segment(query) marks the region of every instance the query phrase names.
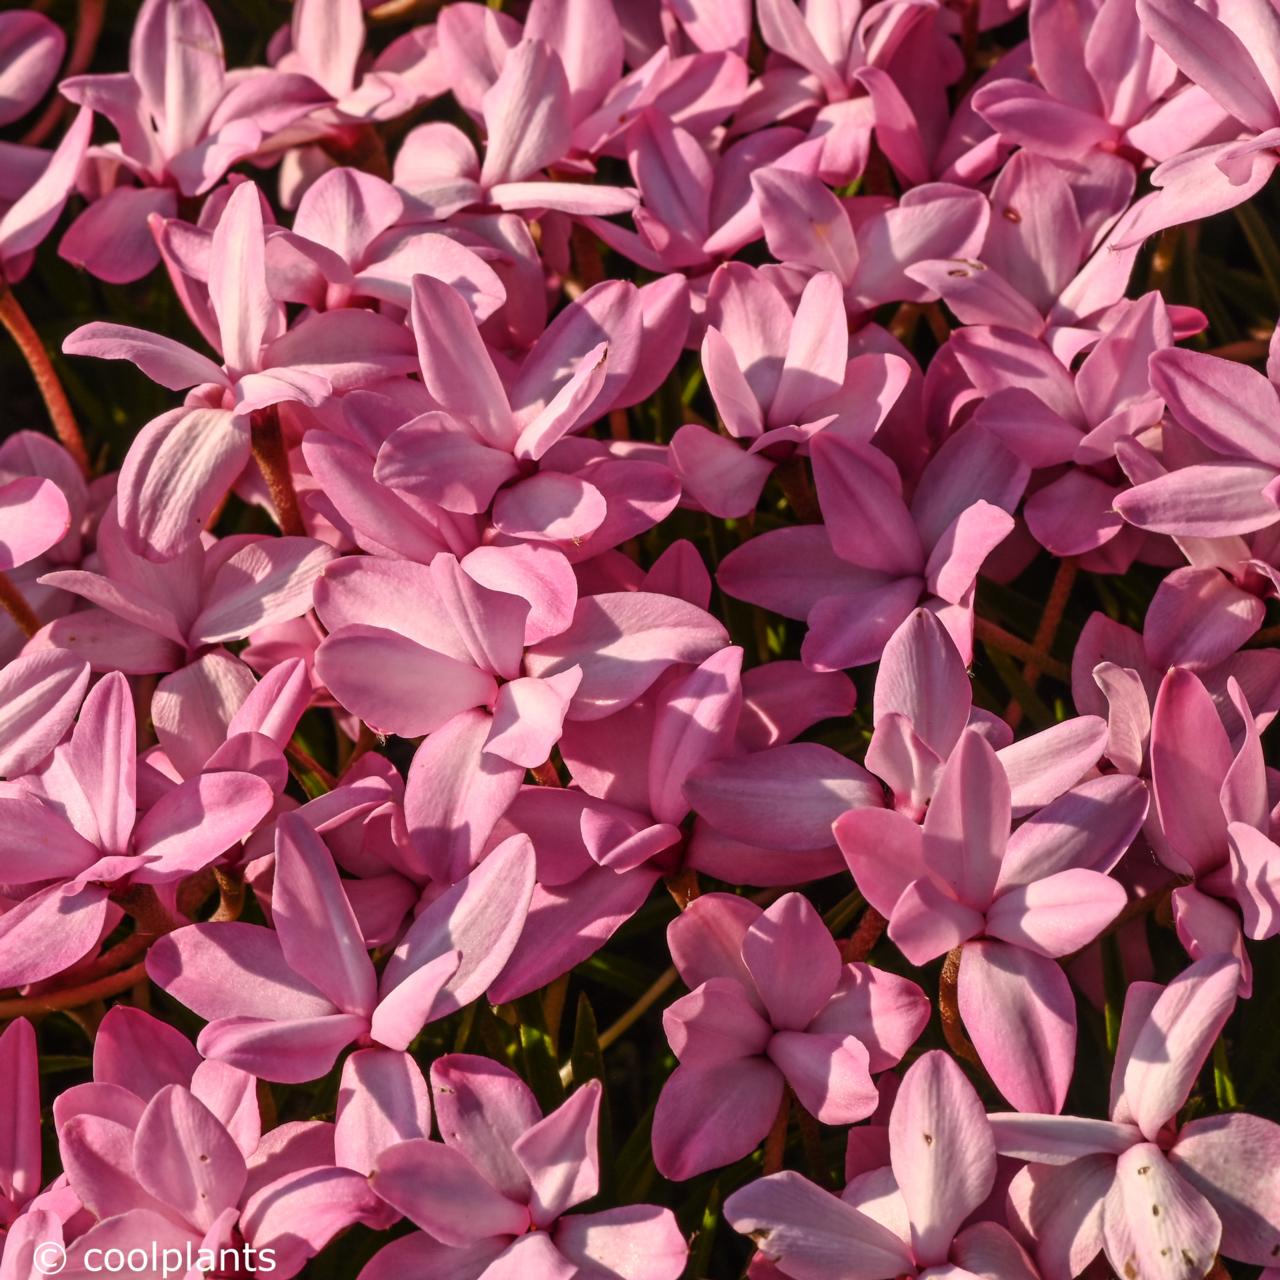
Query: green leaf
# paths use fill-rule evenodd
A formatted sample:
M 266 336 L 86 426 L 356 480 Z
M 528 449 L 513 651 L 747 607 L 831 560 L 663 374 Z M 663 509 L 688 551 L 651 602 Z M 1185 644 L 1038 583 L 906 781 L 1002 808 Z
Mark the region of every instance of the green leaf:
M 540 994 L 534 993 L 516 1001 L 515 1006 L 519 1020 L 518 1035 L 525 1067 L 525 1077 L 545 1113 L 558 1107 L 566 1095 L 561 1081 L 554 1043 L 547 1029 Z

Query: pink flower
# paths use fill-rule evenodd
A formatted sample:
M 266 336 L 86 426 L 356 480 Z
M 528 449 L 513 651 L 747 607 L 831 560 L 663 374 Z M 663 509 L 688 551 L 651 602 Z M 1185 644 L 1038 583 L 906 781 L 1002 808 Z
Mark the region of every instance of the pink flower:
M 1252 713 L 1238 683 L 1230 677 L 1226 686 L 1243 730 L 1238 747 L 1233 746 L 1205 687 L 1192 672 L 1176 667 L 1167 673 L 1156 699 L 1151 732 L 1151 772 L 1159 825 L 1151 837 L 1158 856 L 1169 869 L 1191 881 L 1174 888 L 1172 902 L 1177 932 L 1193 959 L 1226 952 L 1240 964 L 1241 996 L 1252 993 L 1251 966 L 1242 941 L 1241 912 L 1245 936 L 1261 940 L 1280 932 L 1280 850 L 1272 840 L 1271 801 L 1261 743 Z
M 1101 1249 L 1115 1271 L 1165 1272 L 1197 1280 L 1210 1270 L 1216 1253 L 1252 1264 L 1266 1264 L 1280 1245 L 1275 1208 L 1280 1195 L 1280 1125 L 1246 1114 L 1207 1116 L 1179 1126 L 1175 1119 L 1235 1004 L 1238 976 L 1235 960 L 1219 955 L 1199 960 L 1164 988 L 1152 983 L 1133 983 L 1127 992 L 1111 1086 L 1111 1120 L 1039 1115 L 992 1115 L 991 1122 L 999 1152 L 1030 1162 L 1010 1186 L 1010 1203 L 1021 1224 L 1031 1233 L 1046 1280 L 1066 1280 L 1079 1274 Z
M 523 924 L 533 883 L 533 853 L 527 841 L 513 838 L 494 850 L 475 871 L 433 901 L 405 934 L 379 979 L 329 850 L 301 816 L 285 813 L 277 823 L 275 874 L 271 899 L 274 930 L 237 921 L 189 925 L 156 941 L 147 957 L 151 979 L 209 1021 L 197 1043 L 202 1053 L 266 1078 L 294 1084 L 324 1075 L 345 1046 L 356 1041 L 403 1051 L 428 1021 L 448 1015 L 480 996 L 507 959 Z
M 815 910 L 801 894 L 784 895 L 766 910 L 730 894 L 703 894 L 668 929 L 668 941 L 675 965 L 691 991 L 664 1011 L 664 1027 L 679 1064 L 664 1086 L 654 1117 L 654 1160 L 663 1176 L 680 1180 L 735 1161 L 751 1152 L 767 1135 L 787 1086 L 803 1107 L 824 1124 L 847 1124 L 870 1115 L 879 1101 L 869 1073 L 893 1066 L 918 1036 L 928 1018 L 927 1000 L 915 984 L 864 964 L 842 964 L 838 948 Z
M 589 1081 L 544 1118 L 530 1090 L 513 1072 L 487 1059 L 455 1053 L 437 1059 L 430 1070 L 432 1092 L 441 1141 L 418 1139 L 390 1147 L 377 1156 L 371 1179 L 372 1188 L 422 1230 L 386 1246 L 361 1272 L 361 1280 L 387 1280 L 410 1273 L 447 1272 L 461 1280 L 497 1280 L 511 1275 L 546 1280 L 577 1274 L 632 1280 L 677 1280 L 685 1268 L 688 1250 L 671 1211 L 643 1204 L 584 1214 L 566 1212 L 597 1194 L 600 1176 L 596 1145 L 602 1089 L 598 1081 Z
M 60 254 L 104 280 L 121 284 L 138 279 L 154 268 L 159 258 L 147 221 L 152 214 L 170 218 L 177 212 L 179 197 L 203 196 L 235 163 L 259 150 L 270 135 L 328 100 L 324 90 L 305 76 L 280 74 L 264 69 L 236 76 L 227 74 L 220 32 L 204 0 L 146 0 L 137 16 L 130 48 L 129 73 L 74 76 L 60 85 L 63 94 L 88 112 L 100 113 L 115 127 L 120 141 L 113 146 L 93 149 L 106 170 L 105 189 L 77 219 L 61 241 Z
M 983 1064 L 1004 1095 L 1020 1110 L 1058 1111 L 1064 1103 L 1075 1060 L 1075 1002 L 1068 981 L 1055 961 L 1086 946 L 1114 920 L 1126 903 L 1125 889 L 1108 875 L 1140 829 L 1149 802 L 1144 784 L 1132 777 L 1097 778 L 1066 792 L 1010 834 L 1010 782 L 994 751 L 975 727 L 963 732 L 943 769 L 922 826 L 893 810 L 855 809 L 837 823 L 837 836 L 861 892 L 889 921 L 888 934 L 912 964 L 920 965 L 962 946 L 958 992 L 960 1014 Z M 1011 1039 L 1012 1026 L 1035 1027 L 1035 1033 Z
M 0 827 L 6 884 L 21 887 L 24 896 L 0 915 L 0 984 L 11 987 L 56 975 L 92 953 L 119 916 L 110 900 L 114 889 L 132 886 L 171 886 L 212 863 L 244 838 L 272 807 L 272 789 L 257 776 L 236 770 L 203 772 L 176 786 L 143 813 L 139 813 L 136 768 L 136 729 L 132 698 L 124 676 L 115 671 L 102 679 L 87 697 L 69 740 L 55 751 L 41 773 L 5 787 L 0 799 Z
M 982 1221 L 960 1228 L 988 1197 L 996 1180 L 996 1142 L 979 1098 L 957 1065 L 942 1052 L 932 1051 L 917 1060 L 905 1074 L 891 1112 L 888 1131 L 891 1166 L 856 1177 L 838 1198 L 791 1171 L 774 1174 L 738 1190 L 725 1201 L 725 1215 L 737 1231 L 751 1235 L 782 1276 L 798 1280 L 899 1280 L 918 1276 L 925 1280 L 985 1276 L 1008 1280 L 1040 1280 L 1024 1251 L 1002 1226 Z
M 131 447 L 120 476 L 119 519 L 130 549 L 154 561 L 171 560 L 198 539 L 201 530 L 249 460 L 251 413 L 293 399 L 317 405 L 337 389 L 346 389 L 379 372 L 392 374 L 413 368 L 411 337 L 399 325 L 371 312 L 350 309 L 315 315 L 284 332 L 283 307 L 272 299 L 266 286 L 264 232 L 259 192 L 252 183 L 243 183 L 231 194 L 213 235 L 209 266 L 210 298 L 219 329 L 223 366 L 169 338 L 124 326 L 94 321 L 77 329 L 63 343 L 67 353 L 130 360 L 161 384 L 174 390 L 195 386 L 186 407 L 162 414 L 144 427 Z
M 901 476 L 893 462 L 875 446 L 827 430 L 815 436 L 809 448 L 825 525 L 795 525 L 763 533 L 731 552 L 722 562 L 717 580 L 729 595 L 808 623 L 801 658 L 815 671 L 837 670 L 876 661 L 892 633 L 922 600 L 940 616 L 965 659 L 972 653 L 973 586 L 984 559 L 1013 529 L 1012 509 L 1022 492 L 1028 469 L 978 425 L 955 432 L 925 468 L 908 503 Z

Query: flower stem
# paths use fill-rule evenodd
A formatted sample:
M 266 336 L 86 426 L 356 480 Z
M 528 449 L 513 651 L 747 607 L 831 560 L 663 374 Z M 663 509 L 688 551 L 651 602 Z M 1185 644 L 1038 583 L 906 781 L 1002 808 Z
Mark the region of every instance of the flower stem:
M 268 488 L 278 524 L 282 533 L 288 536 L 301 536 L 306 532 L 291 474 L 276 406 L 269 406 L 253 413 L 251 420 L 251 440 L 253 454 Z
M 980 616 L 974 616 L 974 636 L 988 647 L 1000 650 L 1027 663 L 1036 662 L 1043 673 L 1063 682 L 1070 681 L 1070 670 L 1067 665 L 1051 658 L 1045 654 L 1038 653 L 1032 644 L 1014 635 L 998 625 Z
M 86 475 L 90 472 L 87 451 L 68 399 L 42 342 L 9 285 L 0 279 L 0 321 L 13 338 L 28 364 L 49 413 L 57 438 Z
M 962 947 L 957 947 L 948 953 L 941 972 L 939 991 L 939 1007 L 945 1039 L 952 1052 L 980 1069 L 981 1063 L 975 1050 L 964 1030 L 958 1007 L 957 987 L 962 951 Z
M 97 1000 L 120 994 L 146 978 L 145 961 L 141 961 L 131 967 L 92 982 L 58 991 L 0 1001 L 0 1020 L 7 1020 L 28 1014 L 73 1009 Z
M 778 1172 L 782 1168 L 790 1108 L 791 1092 L 788 1086 L 784 1091 L 773 1125 L 765 1141 L 764 1152 L 763 1172 L 765 1176 Z
M 41 626 L 40 620 L 21 591 L 8 575 L 0 570 L 0 605 L 10 616 L 21 631 L 28 637 L 34 636 Z
M 850 963 L 865 961 L 884 931 L 888 920 L 872 907 L 868 906 L 851 936 L 840 945 L 844 961 Z
M 702 893 L 696 871 L 690 868 L 685 868 L 666 877 L 665 884 L 672 897 L 681 911 L 686 910 L 690 903 Z

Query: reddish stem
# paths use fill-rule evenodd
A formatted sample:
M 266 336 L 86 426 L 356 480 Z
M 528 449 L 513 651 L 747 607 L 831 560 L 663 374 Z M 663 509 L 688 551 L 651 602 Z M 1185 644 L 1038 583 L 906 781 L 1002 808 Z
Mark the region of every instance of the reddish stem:
M 998 625 L 980 616 L 974 616 L 974 636 L 988 647 L 998 649 L 1029 664 L 1034 661 L 1039 664 L 1044 674 L 1064 682 L 1070 681 L 1070 670 L 1067 665 L 1038 652 L 1032 644 L 1014 635 Z
M 948 953 L 941 972 L 939 991 L 939 1007 L 945 1038 L 953 1053 L 981 1069 L 981 1064 L 976 1051 L 965 1033 L 959 1012 L 957 990 L 962 948 L 958 947 Z
M 873 908 L 868 905 L 851 936 L 841 944 L 842 955 L 846 963 L 851 963 L 865 961 L 886 928 L 887 922 L 886 918 Z
M 57 437 L 85 474 L 89 472 L 88 455 L 68 399 L 42 342 L 9 285 L 0 279 L 0 321 L 13 338 L 28 364 L 48 411 Z
M 765 1140 L 763 1170 L 765 1176 L 778 1172 L 782 1167 L 785 1148 L 791 1098 L 791 1091 L 788 1086 L 784 1091 L 773 1125 Z
M 147 978 L 144 960 L 126 969 L 92 982 L 59 991 L 0 1001 L 0 1021 L 28 1014 L 73 1009 L 97 1000 L 117 995 Z
M 31 606 L 16 584 L 4 572 L 0 571 L 0 605 L 11 617 L 20 630 L 28 637 L 35 635 L 40 629 L 41 623 Z
M 92 61 L 103 25 L 106 0 L 79 0 L 75 35 L 70 54 L 60 79 L 65 80 L 86 70 Z M 58 93 L 49 103 L 39 118 L 20 140 L 23 145 L 37 146 L 45 140 L 57 125 L 71 103 Z
M 282 533 L 288 536 L 302 536 L 306 532 L 292 478 L 276 405 L 253 412 L 251 420 L 251 438 L 253 454 L 268 488 L 278 524 Z

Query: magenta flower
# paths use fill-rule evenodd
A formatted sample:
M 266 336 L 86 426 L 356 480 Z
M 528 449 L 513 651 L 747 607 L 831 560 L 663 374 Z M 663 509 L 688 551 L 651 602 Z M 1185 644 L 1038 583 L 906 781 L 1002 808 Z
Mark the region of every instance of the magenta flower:
M 11 987 L 56 975 L 92 953 L 114 921 L 110 898 L 115 888 L 173 885 L 209 865 L 248 835 L 274 803 L 270 786 L 252 774 L 232 770 L 203 772 L 175 787 L 144 812 L 139 813 L 136 765 L 136 729 L 132 698 L 124 676 L 115 671 L 102 679 L 88 695 L 68 741 L 56 750 L 41 773 L 5 787 L 0 799 L 0 836 L 6 884 L 22 887 L 23 897 L 0 915 L 0 984 Z
M 1140 830 L 1149 802 L 1145 786 L 1134 777 L 1098 778 L 1066 792 L 1010 834 L 1010 783 L 994 751 L 977 729 L 965 729 L 943 769 L 922 826 L 892 810 L 858 809 L 840 818 L 835 832 L 861 892 L 889 921 L 888 934 L 912 964 L 920 965 L 962 946 L 958 992 L 960 1014 L 984 1066 L 1003 1093 L 1018 1109 L 1057 1112 L 1064 1102 L 1075 1059 L 1075 1002 L 1067 979 L 1055 961 L 1086 946 L 1118 916 L 1126 902 L 1125 889 L 1108 875 Z M 1010 1041 L 1009 1026 L 1035 1027 L 1035 1033 Z
M 1014 527 L 1011 514 L 1025 483 L 1028 469 L 981 427 L 972 426 L 955 433 L 925 468 L 908 503 L 895 463 L 875 447 L 829 430 L 815 436 L 809 448 L 825 525 L 796 525 L 766 532 L 733 551 L 722 562 L 717 580 L 728 594 L 808 623 L 801 657 L 817 671 L 841 670 L 877 660 L 890 636 L 922 600 L 941 618 L 966 661 L 972 650 L 973 585 L 984 560 Z
M 221 1062 L 203 1060 L 181 1033 L 141 1011 L 118 1006 L 105 1017 L 94 1047 L 94 1082 L 67 1089 L 57 1100 L 54 1117 L 68 1187 L 91 1219 L 87 1225 L 78 1214 L 68 1253 L 73 1275 L 93 1274 L 89 1251 L 95 1248 L 206 1248 L 215 1251 L 236 1245 L 271 1251 L 276 1271 L 291 1277 L 336 1234 L 358 1220 L 376 1224 L 385 1216 L 363 1173 L 342 1164 L 338 1154 L 352 1148 L 334 1125 L 307 1121 L 264 1134 L 254 1077 Z
M 60 243 L 61 256 L 114 284 L 134 281 L 151 271 L 160 259 L 148 223 L 149 216 L 173 217 L 180 199 L 203 195 L 236 163 L 258 151 L 272 134 L 327 101 L 325 90 L 304 75 L 282 75 L 266 69 L 228 75 L 220 32 L 204 0 L 146 0 L 138 15 L 131 42 L 129 73 L 73 76 L 59 86 L 65 97 L 104 117 L 117 131 L 118 143 L 93 150 L 106 174 L 100 196 L 77 218 Z
M 220 335 L 223 366 L 167 337 L 119 325 L 95 322 L 77 328 L 63 343 L 66 353 L 130 360 L 160 384 L 175 390 L 194 386 L 187 407 L 162 414 L 144 427 L 131 447 L 120 476 L 119 519 L 130 549 L 154 561 L 170 560 L 192 544 L 251 457 L 250 420 L 252 412 L 294 399 L 317 405 L 337 389 L 345 389 L 374 374 L 405 372 L 413 366 L 411 337 L 397 324 L 371 312 L 349 309 L 313 316 L 285 333 L 283 309 L 267 292 L 263 222 L 259 192 L 252 183 L 243 183 L 232 193 L 214 232 L 209 259 L 209 292 Z
M 88 146 L 92 124 L 92 112 L 82 108 L 51 155 L 38 148 L 4 145 L 5 166 L 0 179 L 0 279 L 9 284 L 17 283 L 26 275 L 34 259 L 34 252 L 55 225 L 72 190 Z
M 354 1042 L 404 1050 L 428 1021 L 448 1015 L 479 997 L 504 964 L 520 933 L 533 885 L 533 852 L 527 841 L 513 838 L 494 850 L 474 872 L 434 900 L 404 935 L 379 979 L 329 850 L 303 818 L 286 812 L 277 823 L 275 874 L 271 900 L 274 930 L 237 921 L 189 925 L 156 941 L 148 955 L 148 973 L 157 984 L 209 1021 L 197 1043 L 202 1053 L 266 1078 L 295 1084 L 327 1073 L 343 1048 Z
M 312 588 L 333 555 L 332 549 L 308 537 L 232 537 L 206 547 L 200 539 L 189 544 L 172 559 L 158 564 L 132 551 L 113 507 L 99 524 L 97 554 L 102 573 L 79 568 L 46 573 L 39 581 L 87 599 L 94 608 L 58 619 L 45 628 L 38 642 L 64 648 L 88 660 L 95 670 L 113 669 L 132 674 L 161 673 L 176 670 L 212 646 L 243 639 L 260 628 L 299 616 L 311 608 Z
M 978 1275 L 1005 1280 L 1040 1280 L 1038 1273 L 1014 1238 L 1000 1225 L 982 1221 L 963 1226 L 989 1195 L 996 1181 L 996 1143 L 981 1101 L 957 1065 L 942 1052 L 933 1051 L 918 1059 L 905 1074 L 890 1115 L 888 1130 L 890 1167 L 856 1177 L 839 1198 L 792 1172 L 775 1173 L 738 1190 L 725 1201 L 725 1214 L 735 1229 L 756 1239 L 761 1254 L 792 1280 L 961 1280 Z
M 376 1159 L 371 1187 L 422 1230 L 386 1246 L 361 1272 L 361 1280 L 379 1280 L 409 1273 L 448 1274 L 462 1280 L 493 1280 L 516 1275 L 545 1280 L 579 1274 L 630 1280 L 675 1280 L 684 1272 L 688 1250 L 671 1211 L 647 1205 L 627 1206 L 584 1215 L 567 1212 L 595 1196 L 599 1186 L 597 1137 L 602 1089 L 597 1081 L 590 1081 L 544 1118 L 531 1091 L 513 1072 L 489 1060 L 457 1053 L 436 1059 L 430 1073 L 437 1122 L 443 1141 L 420 1139 L 390 1147 Z
M 1172 903 L 1178 935 L 1193 959 L 1221 953 L 1232 955 L 1240 966 L 1241 996 L 1252 991 L 1251 966 L 1241 933 L 1259 940 L 1280 933 L 1280 851 L 1272 839 L 1271 799 L 1260 739 L 1253 715 L 1236 680 L 1228 678 L 1227 689 L 1243 731 L 1238 747 L 1234 747 L 1206 688 L 1192 672 L 1174 667 L 1165 677 L 1155 702 L 1150 747 L 1152 781 L 1159 824 L 1151 839 L 1162 862 L 1179 876 L 1190 879 L 1173 889 Z
M 482 164 L 469 137 L 455 126 L 440 121 L 420 126 L 408 135 L 395 159 L 394 182 L 410 198 L 410 209 L 433 222 L 474 206 L 511 211 L 556 210 L 575 215 L 606 215 L 624 212 L 635 206 L 636 194 L 623 188 L 545 179 L 541 173 L 567 160 L 573 144 L 572 90 L 561 55 L 545 41 L 527 31 L 516 47 L 503 51 L 500 73 L 483 94 L 480 112 L 487 141 Z M 442 54 L 447 75 L 451 69 L 451 47 L 442 41 Z
M 1132 983 L 1126 998 L 1111 1086 L 1110 1121 L 1051 1115 L 995 1115 L 990 1118 L 999 1152 L 1031 1163 L 1011 1183 L 1010 1203 L 1021 1225 L 1032 1233 L 1045 1280 L 1071 1280 L 1102 1250 L 1116 1272 L 1167 1274 L 1198 1280 L 1211 1269 L 1216 1253 L 1254 1265 L 1271 1262 L 1280 1243 L 1275 1207 L 1280 1194 L 1280 1125 L 1246 1114 L 1206 1116 L 1179 1126 L 1175 1120 L 1235 1003 L 1238 975 L 1234 959 L 1217 955 L 1198 961 L 1163 988 L 1151 983 Z
M 792 1089 L 800 1104 L 823 1124 L 848 1124 L 872 1114 L 879 1100 L 870 1073 L 892 1067 L 915 1040 L 928 1019 L 928 1002 L 915 984 L 864 964 L 842 964 L 837 945 L 808 900 L 793 892 L 764 910 L 731 894 L 707 894 L 695 900 L 667 931 L 675 967 L 692 991 L 664 1011 L 664 1027 L 679 1064 L 662 1089 L 654 1117 L 654 1163 L 666 1177 L 681 1180 L 740 1159 L 758 1146 L 770 1129 L 786 1088 Z
M 968 727 L 980 733 L 993 748 L 1009 782 L 1011 810 L 1016 818 L 1048 804 L 1086 777 L 1100 758 L 1107 740 L 1107 727 L 1099 715 L 1079 716 L 1015 741 L 1003 720 L 973 706 L 969 676 L 956 645 L 935 614 L 926 609 L 915 609 L 885 644 L 876 678 L 872 736 L 866 751 L 866 764 L 890 789 L 894 808 L 915 822 L 921 821 L 936 790 L 942 770 Z

